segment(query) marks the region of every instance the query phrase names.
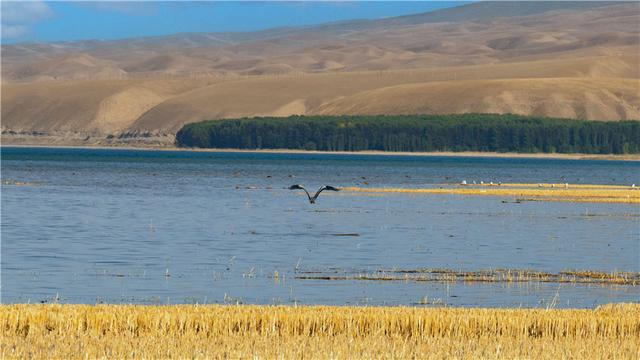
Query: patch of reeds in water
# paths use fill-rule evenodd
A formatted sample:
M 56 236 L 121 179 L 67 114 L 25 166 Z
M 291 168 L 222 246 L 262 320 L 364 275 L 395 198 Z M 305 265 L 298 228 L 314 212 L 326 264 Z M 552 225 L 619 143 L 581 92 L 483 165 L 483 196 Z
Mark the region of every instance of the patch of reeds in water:
M 318 271 L 298 271 L 295 279 L 320 280 L 358 280 L 381 281 L 421 281 L 444 282 L 478 282 L 511 283 L 537 282 L 552 283 L 566 283 L 608 285 L 624 285 L 635 286 L 640 285 L 640 272 L 623 272 L 573 271 L 564 271 L 557 273 L 553 273 L 520 269 L 494 269 L 474 271 L 458 271 L 450 269 L 424 269 L 382 269 L 372 272 L 342 271 L 336 270 L 328 272 Z
M 97 358 L 183 358 L 254 359 L 289 358 L 303 359 L 322 358 L 385 358 L 408 359 L 454 358 L 463 359 L 502 358 L 578 358 L 582 359 L 637 358 L 640 341 L 640 304 L 607 305 L 593 310 L 445 308 L 367 307 L 328 307 L 187 305 L 165 306 L 119 305 L 0 305 L 0 357 L 5 358 L 49 358 L 62 359 Z

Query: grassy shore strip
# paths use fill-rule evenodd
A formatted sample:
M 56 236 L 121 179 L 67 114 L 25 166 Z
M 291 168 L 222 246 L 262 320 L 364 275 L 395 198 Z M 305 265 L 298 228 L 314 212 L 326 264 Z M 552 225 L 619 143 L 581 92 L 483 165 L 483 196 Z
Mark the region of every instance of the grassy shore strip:
M 482 184 L 468 185 L 466 186 L 481 187 L 493 187 L 498 186 L 503 187 L 526 188 L 563 189 L 567 188 L 571 189 L 575 189 L 616 190 L 640 190 L 640 187 L 636 188 L 633 188 L 629 185 L 617 185 L 595 184 L 582 184 L 548 183 L 530 184 L 532 183 L 509 183 L 493 184 L 486 183 Z
M 448 269 L 383 269 L 378 271 L 368 272 L 342 273 L 338 272 L 299 271 L 295 276 L 296 279 L 311 280 L 335 280 L 392 281 L 441 282 L 465 282 L 469 283 L 478 282 L 503 283 L 559 283 L 601 285 L 622 285 L 635 286 L 640 285 L 640 272 L 613 272 L 609 273 L 592 271 L 566 271 L 555 273 L 516 269 L 500 269 L 469 271 L 459 271 Z
M 552 201 L 575 202 L 596 202 L 640 204 L 640 189 L 636 188 L 605 185 L 571 185 L 567 186 L 556 184 L 551 188 L 551 184 L 503 184 L 501 185 L 463 186 L 431 188 L 379 188 L 345 187 L 340 190 L 351 192 L 380 194 L 385 193 L 430 194 L 444 194 L 511 197 L 521 201 Z
M 173 306 L 113 305 L 20 305 L 0 305 L 0 355 L 3 359 L 22 358 L 63 358 L 67 359 L 92 358 L 233 358 L 261 359 L 272 358 L 385 358 L 408 359 L 450 358 L 467 359 L 497 358 L 636 359 L 640 353 L 640 304 L 611 304 L 592 310 L 447 308 L 288 306 L 177 305 Z
M 573 153 L 532 153 L 476 151 L 462 151 L 458 152 L 448 151 L 417 152 L 371 151 L 330 151 L 279 149 L 251 149 L 217 148 L 213 149 L 201 148 L 187 148 L 164 145 L 152 146 L 121 144 L 96 144 L 66 145 L 43 143 L 16 144 L 4 139 L 0 148 L 40 148 L 121 150 L 150 151 L 171 151 L 209 153 L 235 153 L 298 154 L 360 155 L 383 156 L 411 156 L 434 157 L 458 157 L 491 158 L 536 159 L 563 160 L 600 160 L 640 162 L 640 154 L 595 154 Z

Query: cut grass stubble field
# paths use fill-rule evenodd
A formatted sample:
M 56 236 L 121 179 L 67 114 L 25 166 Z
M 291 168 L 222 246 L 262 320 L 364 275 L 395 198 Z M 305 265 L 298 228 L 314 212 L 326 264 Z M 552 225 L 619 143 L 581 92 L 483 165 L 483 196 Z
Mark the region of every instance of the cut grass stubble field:
M 640 354 L 640 304 L 610 304 L 593 310 L 445 308 L 290 306 L 198 305 L 154 306 L 128 305 L 20 305 L 0 305 L 0 357 L 5 358 L 225 358 L 386 358 L 409 359 L 448 358 L 467 359 L 490 358 L 532 358 L 637 359 Z

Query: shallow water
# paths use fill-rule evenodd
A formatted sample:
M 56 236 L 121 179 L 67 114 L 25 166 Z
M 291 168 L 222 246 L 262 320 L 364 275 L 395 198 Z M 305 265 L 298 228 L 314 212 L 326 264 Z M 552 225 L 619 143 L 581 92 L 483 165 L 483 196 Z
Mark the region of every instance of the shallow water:
M 32 148 L 2 148 L 2 299 L 3 303 L 55 301 L 78 303 L 200 303 L 231 302 L 264 303 L 408 305 L 422 302 L 458 306 L 553 306 L 586 307 L 617 301 L 636 301 L 640 296 L 639 286 L 608 286 L 542 283 L 514 284 L 488 284 L 302 280 L 295 278 L 297 271 L 340 269 L 365 272 L 383 268 L 445 268 L 468 271 L 492 268 L 514 268 L 556 272 L 564 270 L 640 271 L 640 209 L 637 205 L 613 204 L 525 202 L 521 204 L 500 202 L 505 198 L 391 193 L 378 196 L 345 192 L 323 192 L 316 205 L 310 205 L 302 193 L 285 189 L 293 183 L 316 186 L 426 187 L 471 180 L 496 182 L 622 184 L 640 183 L 640 163 L 616 161 L 389 156 L 225 153 Z

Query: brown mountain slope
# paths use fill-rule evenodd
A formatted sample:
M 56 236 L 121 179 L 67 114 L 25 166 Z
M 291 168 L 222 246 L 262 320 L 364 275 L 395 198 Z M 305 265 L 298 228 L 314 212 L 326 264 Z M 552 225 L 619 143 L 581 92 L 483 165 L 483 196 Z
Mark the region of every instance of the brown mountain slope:
M 64 144 L 64 137 L 104 139 L 109 135 L 133 134 L 160 135 L 167 142 L 184 123 L 208 119 L 263 115 L 320 114 L 377 114 L 491 112 L 592 119 L 640 119 L 640 4 L 564 2 L 517 3 L 487 2 L 407 17 L 341 23 L 300 29 L 277 29 L 247 34 L 189 34 L 158 38 L 52 44 L 21 44 L 2 47 L 2 126 L 5 144 L 32 132 L 51 134 Z
M 191 89 L 203 86 L 207 82 L 191 80 L 94 80 L 72 81 L 56 81 L 20 84 L 2 84 L 2 124 L 3 130 L 18 132 L 39 132 L 52 133 L 61 132 L 84 133 L 97 136 L 121 132 L 130 126 L 147 111 L 167 99 Z
M 372 21 L 344 23 L 305 29 L 295 32 L 285 30 L 255 33 L 253 41 L 248 34 L 246 39 L 221 41 L 217 38 L 223 35 L 167 37 L 164 44 L 156 38 L 102 42 L 86 42 L 55 44 L 24 44 L 3 46 L 2 67 L 3 80 L 25 82 L 44 80 L 96 79 L 152 77 L 165 74 L 188 76 L 285 74 L 283 73 L 399 69 L 478 64 L 517 60 L 524 57 L 563 56 L 580 56 L 580 52 L 592 55 L 615 46 L 639 46 L 638 21 L 640 10 L 636 3 L 598 7 L 570 2 L 565 7 L 588 7 L 583 10 L 559 10 L 565 2 L 520 3 L 513 5 L 526 14 L 528 7 L 540 11 L 547 7 L 554 11 L 523 17 L 500 17 L 500 12 L 489 18 L 489 10 L 514 13 L 511 3 L 482 3 L 443 10 L 451 19 L 470 18 L 474 21 L 448 20 L 434 24 L 433 19 L 445 18 L 443 13 L 434 18 L 434 13 Z M 471 16 L 470 9 L 485 15 Z
M 314 112 L 320 114 L 378 114 L 388 112 L 396 114 L 438 114 L 458 112 L 465 113 L 507 113 L 581 119 L 640 119 L 640 98 L 634 95 L 640 85 L 640 80 L 631 80 L 615 78 L 586 79 L 582 78 L 543 78 L 545 79 L 468 80 L 397 85 L 363 92 L 324 104 Z
M 401 69 L 492 63 L 530 57 L 559 57 L 601 54 L 609 48 L 620 46 L 636 46 L 640 44 L 638 22 L 640 15 L 640 3 L 617 4 L 601 7 L 602 3 L 590 2 L 481 2 L 433 13 L 388 19 L 342 23 L 301 29 L 296 32 L 284 29 L 250 33 L 242 38 L 235 34 L 227 35 L 187 34 L 168 37 L 101 42 L 97 41 L 54 44 L 23 44 L 2 46 L 2 80 L 25 82 L 43 80 L 129 78 L 156 76 L 163 74 L 188 76 L 278 74 L 294 72 L 310 72 Z M 516 17 L 513 13 L 535 13 L 525 17 Z

